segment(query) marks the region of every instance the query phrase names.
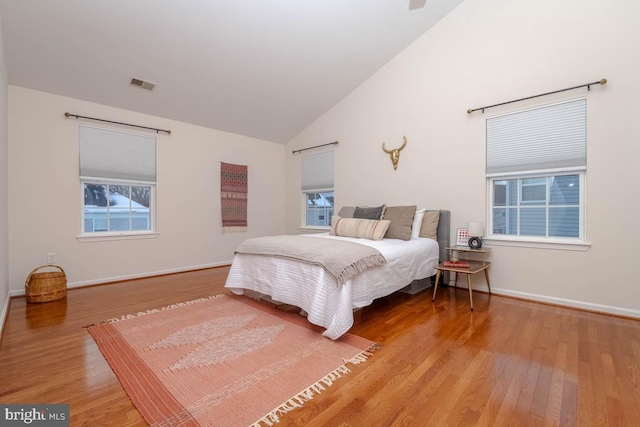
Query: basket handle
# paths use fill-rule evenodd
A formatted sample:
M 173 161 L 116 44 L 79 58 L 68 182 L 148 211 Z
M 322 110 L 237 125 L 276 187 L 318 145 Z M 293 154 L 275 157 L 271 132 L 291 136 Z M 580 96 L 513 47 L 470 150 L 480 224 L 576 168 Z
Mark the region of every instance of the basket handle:
M 33 275 L 34 274 L 39 270 L 44 268 L 51 267 L 59 269 L 66 278 L 66 274 L 62 267 L 52 264 L 46 264 L 48 265 L 44 265 L 37 267 L 33 270 L 31 272 L 28 276 L 25 283 L 25 288 L 28 289 L 30 280 Z

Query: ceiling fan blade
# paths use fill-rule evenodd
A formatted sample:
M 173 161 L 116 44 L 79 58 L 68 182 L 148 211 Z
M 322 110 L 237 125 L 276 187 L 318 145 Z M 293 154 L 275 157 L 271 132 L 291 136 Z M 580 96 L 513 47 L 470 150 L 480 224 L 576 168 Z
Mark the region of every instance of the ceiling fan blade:
M 418 9 L 424 7 L 426 3 L 426 0 L 410 0 L 410 2 L 409 9 L 412 10 Z

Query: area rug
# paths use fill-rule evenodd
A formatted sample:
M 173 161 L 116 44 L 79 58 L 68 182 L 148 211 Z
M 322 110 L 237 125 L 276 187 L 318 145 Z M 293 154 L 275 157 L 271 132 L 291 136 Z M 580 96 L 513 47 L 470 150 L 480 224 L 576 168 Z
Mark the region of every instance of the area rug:
M 378 344 L 348 333 L 336 341 L 321 336 L 322 329 L 314 326 L 301 316 L 280 310 L 243 296 L 218 295 L 211 297 L 111 320 L 88 329 L 127 393 L 147 423 L 153 426 L 270 426 L 278 422 L 281 415 L 300 407 L 349 371 L 347 363 L 356 364 L 366 361 Z

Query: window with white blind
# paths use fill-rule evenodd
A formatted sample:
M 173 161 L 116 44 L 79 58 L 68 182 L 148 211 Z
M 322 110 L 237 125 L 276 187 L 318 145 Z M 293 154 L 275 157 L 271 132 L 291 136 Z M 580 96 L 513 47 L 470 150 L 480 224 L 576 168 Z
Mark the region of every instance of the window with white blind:
M 585 238 L 584 221 L 584 187 L 586 171 L 586 99 L 577 99 L 520 111 L 490 118 L 486 122 L 486 172 L 489 189 L 489 238 L 534 241 L 583 242 Z
M 334 211 L 334 152 L 332 150 L 324 152 L 303 155 L 302 160 L 301 184 L 302 198 L 302 227 L 329 227 L 331 224 L 331 217 Z
M 87 126 L 79 126 L 80 161 L 79 162 L 83 209 L 82 213 L 81 236 L 87 237 L 144 235 L 155 232 L 154 216 L 155 208 L 156 162 L 156 137 L 139 135 Z

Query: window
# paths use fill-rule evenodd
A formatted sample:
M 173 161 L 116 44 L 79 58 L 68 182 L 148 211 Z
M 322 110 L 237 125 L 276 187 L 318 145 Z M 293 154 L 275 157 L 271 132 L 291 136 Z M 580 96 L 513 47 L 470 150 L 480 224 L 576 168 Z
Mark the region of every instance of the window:
M 112 185 L 83 182 L 84 196 L 84 233 L 101 232 L 115 232 L 130 231 L 151 230 L 151 211 L 150 207 L 151 191 L 152 186 L 118 184 Z
M 320 192 L 305 192 L 304 194 L 306 199 L 305 214 L 305 226 L 314 226 L 327 227 L 331 225 L 330 221 L 334 211 L 334 198 L 333 191 L 322 191 Z
M 310 154 L 302 156 L 302 227 L 329 227 L 334 210 L 333 170 L 333 150 L 314 154 Z
M 154 198 L 156 175 L 155 146 L 156 138 L 84 126 L 80 126 L 80 181 L 82 189 L 83 203 L 81 236 L 114 236 L 149 233 L 154 231 Z
M 579 99 L 517 112 L 487 119 L 487 176 L 489 188 L 490 224 L 490 237 L 497 238 L 515 236 L 520 239 L 578 241 L 585 241 L 584 220 L 584 186 L 586 171 L 586 99 Z
M 531 236 L 542 237 L 559 237 L 580 238 L 580 190 L 583 173 L 571 173 L 571 174 L 536 177 L 503 179 L 496 178 L 492 179 L 492 234 L 499 235 Z

